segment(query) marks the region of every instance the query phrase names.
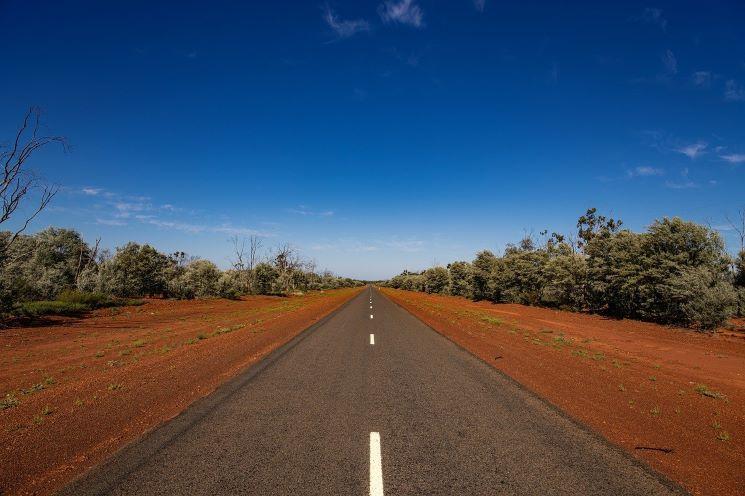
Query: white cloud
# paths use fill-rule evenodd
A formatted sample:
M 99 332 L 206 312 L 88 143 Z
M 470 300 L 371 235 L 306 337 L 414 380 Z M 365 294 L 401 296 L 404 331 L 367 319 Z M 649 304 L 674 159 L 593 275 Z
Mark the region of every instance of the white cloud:
M 669 49 L 663 54 L 662 59 L 663 65 L 666 73 L 670 75 L 677 74 L 678 70 L 678 63 L 676 58 L 673 52 Z
M 271 237 L 273 234 L 249 228 L 241 227 L 237 227 L 227 224 L 218 225 L 214 226 L 188 223 L 184 222 L 164 220 L 147 216 L 140 216 L 140 222 L 162 228 L 176 230 L 196 234 L 207 232 L 241 236 L 247 236 L 254 235 L 264 237 Z
M 423 241 L 419 240 L 412 239 L 408 240 L 402 240 L 394 239 L 383 243 L 385 246 L 406 252 L 417 252 L 422 250 L 424 243 Z
M 416 4 L 415 0 L 400 0 L 398 1 L 393 0 L 385 2 L 378 7 L 378 12 L 382 20 L 386 23 L 402 24 L 420 28 L 424 26 L 423 13 L 420 7 Z
M 736 164 L 745 163 L 745 154 L 728 154 L 726 155 L 720 155 L 720 158 L 732 164 Z
M 702 142 L 695 143 L 675 149 L 676 152 L 683 154 L 687 156 L 691 159 L 694 159 L 703 154 L 708 145 Z
M 339 38 L 348 38 L 360 32 L 366 32 L 370 30 L 369 23 L 363 19 L 345 20 L 340 19 L 334 11 L 327 5 L 325 9 L 323 18 L 331 29 L 334 31 Z
M 711 72 L 707 71 L 697 71 L 692 74 L 691 78 L 692 82 L 695 86 L 700 87 L 708 88 L 711 84 L 712 76 Z
M 474 7 L 475 7 L 477 11 L 482 12 L 486 9 L 485 8 L 486 0 L 473 0 Z
M 663 11 L 658 8 L 645 8 L 642 14 L 641 19 L 644 23 L 653 24 L 659 26 L 665 32 L 667 27 L 668 22 L 662 15 Z
M 735 80 L 729 79 L 725 84 L 725 91 L 724 96 L 725 100 L 732 101 L 745 101 L 745 88 Z
M 123 226 L 127 225 L 127 223 L 123 221 L 115 219 L 103 219 L 97 218 L 95 223 L 108 226 Z
M 699 186 L 689 178 L 689 172 L 688 168 L 684 168 L 681 172 L 681 181 L 668 181 L 665 183 L 666 187 L 673 189 L 685 189 L 696 188 Z
M 85 195 L 94 196 L 96 196 L 100 194 L 103 190 L 100 188 L 94 188 L 86 187 L 81 190 Z
M 628 177 L 641 177 L 660 176 L 664 174 L 664 170 L 659 168 L 655 168 L 650 166 L 639 166 L 627 172 Z
M 305 216 L 309 216 L 328 217 L 333 216 L 335 212 L 333 210 L 315 211 L 310 209 L 304 205 L 300 205 L 296 208 L 287 209 L 287 212 L 299 215 Z

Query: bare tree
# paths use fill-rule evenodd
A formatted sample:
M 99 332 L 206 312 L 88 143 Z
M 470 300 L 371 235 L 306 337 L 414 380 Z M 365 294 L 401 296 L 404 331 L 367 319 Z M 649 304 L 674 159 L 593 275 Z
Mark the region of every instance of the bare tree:
M 234 269 L 240 271 L 244 271 L 246 268 L 245 259 L 246 255 L 246 251 L 245 246 L 246 242 L 245 238 L 239 239 L 237 235 L 230 238 L 230 242 L 232 243 L 234 252 L 235 259 L 230 261 Z
M 730 215 L 725 215 L 725 218 L 732 229 L 738 234 L 740 245 L 740 252 L 745 251 L 745 206 L 737 211 L 737 217 L 734 221 L 728 216 Z
M 252 272 L 258 262 L 259 258 L 259 252 L 262 247 L 262 242 L 260 238 L 256 235 L 251 235 L 249 238 L 248 268 Z
M 58 186 L 46 183 L 32 170 L 27 167 L 27 161 L 38 150 L 52 143 L 59 143 L 66 151 L 68 147 L 66 138 L 59 136 L 51 136 L 41 135 L 41 110 L 37 107 L 30 107 L 26 114 L 24 120 L 11 144 L 0 147 L 0 163 L 3 167 L 0 188 L 0 201 L 2 201 L 2 211 L 0 211 L 0 225 L 11 219 L 14 214 L 26 197 L 34 191 L 40 191 L 39 200 L 36 206 L 25 218 L 21 223 L 19 227 L 0 247 L 1 256 L 20 234 L 25 231 L 31 221 L 46 207 L 59 190 Z

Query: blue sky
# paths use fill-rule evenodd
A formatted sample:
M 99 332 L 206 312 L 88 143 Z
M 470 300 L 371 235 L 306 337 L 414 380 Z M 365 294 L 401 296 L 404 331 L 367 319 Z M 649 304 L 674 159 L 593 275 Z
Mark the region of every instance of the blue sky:
M 640 231 L 655 218 L 674 215 L 719 227 L 732 249 L 736 240 L 723 219 L 745 204 L 745 7 L 741 2 L 575 2 L 499 2 L 492 0 L 403 0 L 304 2 L 152 2 L 0 2 L 0 43 L 5 47 L 0 92 L 0 137 L 9 140 L 29 104 L 42 106 L 49 131 L 67 136 L 74 147 L 70 153 L 48 150 L 34 158 L 33 167 L 64 188 L 31 230 L 53 225 L 71 227 L 111 248 L 130 240 L 151 243 L 163 251 L 183 250 L 228 266 L 231 235 L 261 234 L 267 247 L 288 241 L 323 268 L 354 277 L 380 278 L 457 259 L 471 259 L 480 248 L 498 250 L 532 230 L 572 231 L 577 217 L 590 205 L 622 218 L 628 227 Z

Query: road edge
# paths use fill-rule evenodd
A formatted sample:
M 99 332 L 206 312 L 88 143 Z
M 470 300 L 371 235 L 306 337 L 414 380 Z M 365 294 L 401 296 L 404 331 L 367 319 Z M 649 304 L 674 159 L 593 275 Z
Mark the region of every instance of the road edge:
M 220 404 L 248 384 L 262 372 L 270 367 L 309 336 L 317 329 L 330 320 L 364 293 L 364 289 L 357 294 L 351 297 L 319 320 L 302 330 L 289 341 L 226 380 L 211 392 L 193 402 L 175 416 L 162 422 L 141 434 L 138 438 L 123 446 L 109 456 L 102 462 L 92 467 L 75 478 L 53 493 L 58 496 L 67 496 L 107 494 L 118 480 L 135 470 L 153 456 L 171 444 L 178 436 L 203 419 Z
M 509 382 L 545 405 L 550 409 L 582 430 L 610 449 L 618 453 L 645 471 L 663 485 L 682 496 L 693 496 L 683 486 L 667 477 L 662 473 L 656 470 L 643 460 L 638 459 L 594 429 L 573 417 L 556 405 L 496 367 L 494 365 L 431 326 L 426 322 L 393 299 L 389 297 L 378 288 L 374 287 L 377 292 L 389 301 L 411 315 L 433 332 L 486 365 Z

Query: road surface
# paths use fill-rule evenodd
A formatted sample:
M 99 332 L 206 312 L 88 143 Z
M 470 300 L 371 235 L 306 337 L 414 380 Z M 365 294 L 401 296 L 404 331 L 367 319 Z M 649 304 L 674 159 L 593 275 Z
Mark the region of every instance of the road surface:
M 445 339 L 372 288 L 366 290 L 335 313 L 138 442 L 131 445 L 63 491 L 71 495 L 203 495 L 242 494 L 269 495 L 551 495 L 555 494 L 630 495 L 678 494 L 678 490 L 606 442 L 570 420 L 502 374 Z

